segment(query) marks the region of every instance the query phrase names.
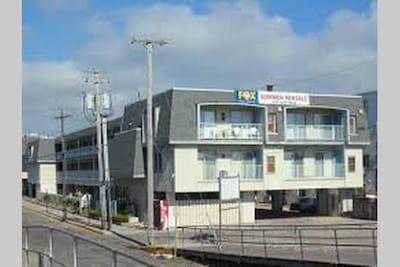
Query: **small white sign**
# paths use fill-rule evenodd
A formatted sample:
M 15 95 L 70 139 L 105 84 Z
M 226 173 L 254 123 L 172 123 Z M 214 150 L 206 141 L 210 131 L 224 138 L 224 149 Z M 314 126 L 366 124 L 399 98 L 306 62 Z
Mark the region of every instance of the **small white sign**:
M 310 104 L 309 97 L 309 95 L 304 93 L 300 93 L 280 92 L 262 91 L 258 91 L 258 102 L 259 104 L 270 105 L 289 105 L 293 106 L 308 105 Z
M 231 200 L 238 199 L 240 198 L 239 177 L 240 176 L 236 176 L 232 177 L 219 177 L 220 189 L 220 199 L 223 200 Z

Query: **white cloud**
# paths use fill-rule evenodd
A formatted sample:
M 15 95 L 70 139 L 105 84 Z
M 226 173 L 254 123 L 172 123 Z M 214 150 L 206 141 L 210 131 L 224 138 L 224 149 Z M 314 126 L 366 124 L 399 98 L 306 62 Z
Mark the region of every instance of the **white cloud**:
M 39 129 L 44 128 L 50 129 L 53 131 L 58 128 L 57 121 L 54 120 L 54 117 L 61 107 L 68 112 L 79 114 L 81 110 L 82 102 L 81 98 L 84 88 L 82 87 L 84 75 L 80 69 L 72 61 L 52 62 L 37 62 L 23 63 L 23 69 L 22 92 L 23 120 L 24 128 L 30 128 L 35 127 Z
M 88 22 L 87 29 L 93 41 L 81 48 L 75 61 L 59 62 L 24 63 L 24 97 L 25 101 L 37 99 L 28 105 L 43 107 L 46 98 L 54 99 L 61 95 L 67 100 L 62 103 L 72 105 L 72 97 L 77 95 L 79 90 L 76 84 L 80 82 L 79 70 L 89 66 L 97 66 L 106 71 L 111 80 L 111 89 L 118 96 L 114 106 L 122 113 L 123 105 L 135 100 L 138 89 L 146 86 L 145 66 L 146 62 L 144 47 L 129 44 L 131 34 L 157 34 L 162 37 L 172 38 L 173 42 L 154 51 L 154 87 L 163 88 L 174 86 L 209 87 L 214 88 L 261 87 L 268 83 L 276 84 L 277 90 L 339 93 L 355 93 L 376 89 L 376 63 L 365 59 L 375 59 L 377 46 L 376 13 L 376 5 L 372 4 L 370 10 L 362 15 L 348 10 L 339 10 L 326 20 L 325 27 L 319 32 L 307 35 L 301 35 L 294 33 L 289 18 L 265 16 L 256 2 L 241 1 L 241 2 L 221 2 L 211 4 L 208 14 L 194 14 L 191 9 L 185 6 L 171 6 L 159 4 L 147 7 L 127 8 L 94 15 Z M 75 105 L 76 112 L 80 110 L 79 101 Z M 43 98 L 36 98 L 38 91 Z M 353 65 L 359 62 L 363 64 Z

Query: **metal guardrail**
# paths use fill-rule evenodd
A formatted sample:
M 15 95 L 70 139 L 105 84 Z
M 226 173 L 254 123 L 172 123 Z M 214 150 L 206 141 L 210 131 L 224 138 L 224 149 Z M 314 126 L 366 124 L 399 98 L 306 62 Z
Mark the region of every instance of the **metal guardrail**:
M 224 229 L 228 228 L 232 229 L 265 228 L 281 229 L 296 228 L 331 228 L 350 227 L 354 228 L 359 227 L 359 228 L 366 227 L 376 227 L 378 223 L 374 222 L 366 222 L 364 223 L 349 223 L 327 224 L 273 224 L 269 225 L 261 224 L 229 224 L 223 225 Z M 209 229 L 213 227 L 208 225 L 188 225 L 184 226 L 180 226 L 177 228 L 186 228 L 191 229 L 189 228 L 202 229 Z
M 377 263 L 377 227 L 368 225 L 356 224 L 341 224 L 337 225 L 283 225 L 277 226 L 273 225 L 256 227 L 236 226 L 224 227 L 219 233 L 218 226 L 199 226 L 179 227 L 178 236 L 180 247 L 183 248 L 192 246 L 195 250 L 215 252 L 222 254 L 231 254 L 243 256 L 259 256 L 269 259 L 271 252 L 277 253 L 276 248 L 293 248 L 293 252 L 298 251 L 297 259 L 300 261 L 311 260 L 305 254 L 309 252 L 312 247 L 320 250 L 326 248 L 331 253 L 317 255 L 328 262 L 334 261 L 337 264 L 344 264 L 349 263 L 347 259 L 343 260 L 342 257 L 348 249 L 355 249 L 359 252 L 363 250 L 369 255 L 368 261 L 375 267 Z
M 23 233 L 23 245 L 22 250 L 24 254 L 24 267 L 32 266 L 32 265 L 40 267 L 47 266 L 51 267 L 56 266 L 70 266 L 77 267 L 79 264 L 79 258 L 80 254 L 78 248 L 79 243 L 85 242 L 93 246 L 97 249 L 102 249 L 110 253 L 111 266 L 114 267 L 120 266 L 118 259 L 123 257 L 129 261 L 129 265 L 123 265 L 126 266 L 157 266 L 152 263 L 116 250 L 79 235 L 63 230 L 51 227 L 43 226 L 22 226 Z M 72 264 L 68 262 L 65 262 L 55 257 L 54 248 L 57 244 L 55 244 L 54 237 L 55 233 L 60 233 L 73 239 L 70 246 L 72 253 Z M 31 244 L 29 234 L 35 229 L 40 229 L 48 231 L 48 251 L 41 251 L 30 246 Z M 35 253 L 38 257 L 37 262 L 32 260 L 30 262 L 30 257 L 29 253 Z

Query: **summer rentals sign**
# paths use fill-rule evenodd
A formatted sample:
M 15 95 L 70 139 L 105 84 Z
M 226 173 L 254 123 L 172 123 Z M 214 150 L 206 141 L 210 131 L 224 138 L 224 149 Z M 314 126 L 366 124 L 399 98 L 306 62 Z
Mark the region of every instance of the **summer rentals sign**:
M 235 90 L 235 101 L 238 102 L 251 104 L 272 105 L 288 105 L 292 106 L 309 105 L 309 95 L 304 93 L 277 92 L 265 91 L 248 90 L 244 89 Z

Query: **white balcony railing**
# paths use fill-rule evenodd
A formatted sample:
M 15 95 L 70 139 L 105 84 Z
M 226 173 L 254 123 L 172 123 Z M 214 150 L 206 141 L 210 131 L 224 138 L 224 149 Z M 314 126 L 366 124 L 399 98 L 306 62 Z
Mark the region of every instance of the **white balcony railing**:
M 339 163 L 331 164 L 329 168 L 317 168 L 316 165 L 309 165 L 305 166 L 304 164 L 293 164 L 293 162 L 286 162 L 285 164 L 286 176 L 290 179 L 297 179 L 301 180 L 304 179 L 322 179 L 343 178 L 345 175 L 345 166 L 343 163 Z
M 202 166 L 203 170 L 203 179 L 210 180 L 217 179 L 221 170 L 224 170 L 228 172 L 228 175 L 235 175 L 239 174 L 240 180 L 259 179 L 263 178 L 263 164 L 245 164 L 233 163 L 227 168 L 220 168 L 217 164 L 209 163 Z
M 263 140 L 263 124 L 259 123 L 211 123 L 201 122 L 199 132 L 199 139 L 218 140 Z
M 291 141 L 344 141 L 344 129 L 343 125 L 287 125 L 286 130 L 286 140 Z

